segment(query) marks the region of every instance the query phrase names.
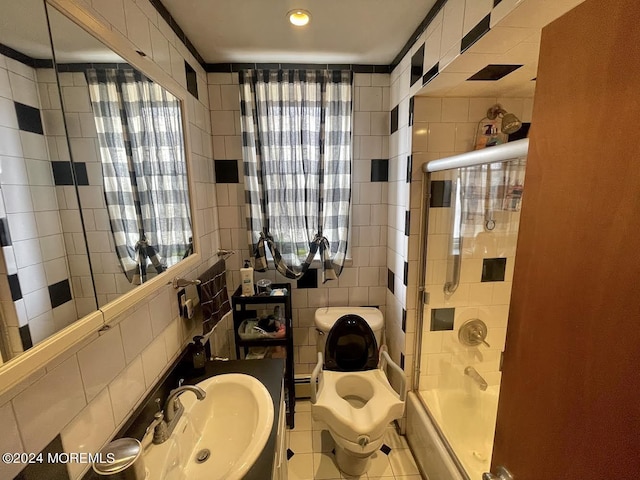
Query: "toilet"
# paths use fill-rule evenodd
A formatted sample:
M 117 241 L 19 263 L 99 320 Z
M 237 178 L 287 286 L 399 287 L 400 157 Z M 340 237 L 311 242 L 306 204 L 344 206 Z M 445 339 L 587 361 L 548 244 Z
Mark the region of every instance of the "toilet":
M 384 432 L 389 423 L 403 416 L 406 396 L 406 384 L 404 371 L 392 361 L 384 347 L 380 348 L 384 321 L 382 314 L 376 307 L 329 307 L 316 310 L 315 321 L 317 334 L 318 362 L 311 376 L 311 411 L 314 419 L 325 423 L 336 444 L 336 460 L 339 468 L 346 474 L 356 476 L 363 474 L 368 469 L 370 458 L 382 445 Z M 400 393 L 396 392 L 391 386 L 384 371 L 386 365 L 396 371 L 401 380 Z

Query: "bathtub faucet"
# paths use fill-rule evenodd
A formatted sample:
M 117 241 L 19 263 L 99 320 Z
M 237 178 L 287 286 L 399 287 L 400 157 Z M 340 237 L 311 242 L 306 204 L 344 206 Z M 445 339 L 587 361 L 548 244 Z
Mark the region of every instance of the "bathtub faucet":
M 482 391 L 486 391 L 488 387 L 486 380 L 481 376 L 475 368 L 471 366 L 467 366 L 464 371 L 464 374 L 470 377 L 479 387 Z

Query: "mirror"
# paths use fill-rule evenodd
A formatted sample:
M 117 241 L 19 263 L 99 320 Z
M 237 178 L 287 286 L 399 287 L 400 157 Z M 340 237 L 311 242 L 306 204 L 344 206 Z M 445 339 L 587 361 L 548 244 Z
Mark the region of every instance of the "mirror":
M 59 91 L 53 62 L 44 4 L 38 0 L 0 0 L 0 39 L 0 237 L 5 270 L 1 276 L 0 300 L 2 305 L 0 324 L 0 352 L 3 363 L 47 339 L 97 308 L 83 232 L 77 219 L 79 215 L 77 194 L 72 181 L 61 184 L 55 183 L 56 173 L 63 172 L 71 178 L 71 166 L 66 133 L 61 111 Z
M 42 0 L 0 0 L 0 143 L 0 240 L 2 252 L 0 287 L 0 393 L 96 330 L 140 299 L 198 264 L 198 257 L 191 245 L 192 222 L 185 153 L 184 109 L 186 95 L 178 84 L 150 61 L 138 56 L 120 36 L 107 30 L 70 2 L 53 2 L 87 29 L 98 32 L 122 57 Z M 131 112 L 126 118 L 114 115 L 116 110 Z M 149 78 L 160 79 L 167 90 Z M 114 92 L 123 105 L 109 97 Z
M 111 49 L 55 9 L 48 6 L 51 34 L 61 90 L 63 108 L 76 175 L 76 180 L 94 287 L 100 308 L 174 265 L 193 252 L 192 228 L 184 144 L 182 102 L 171 93 L 136 69 Z M 74 218 L 74 225 L 80 229 L 80 218 Z

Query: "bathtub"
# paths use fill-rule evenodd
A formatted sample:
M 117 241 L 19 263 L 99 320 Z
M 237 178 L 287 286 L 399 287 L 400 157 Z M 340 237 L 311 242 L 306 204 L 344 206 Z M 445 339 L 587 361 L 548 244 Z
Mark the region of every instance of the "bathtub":
M 407 405 L 407 438 L 422 473 L 430 480 L 480 480 L 483 472 L 489 472 L 495 426 L 499 386 L 490 386 L 485 392 L 478 389 L 458 389 L 450 390 L 438 389 L 409 394 Z M 438 432 L 438 427 L 447 440 L 448 445 L 442 441 Z M 437 423 L 436 428 L 431 418 Z M 429 408 L 428 414 L 424 404 Z M 452 449 L 455 455 L 449 454 Z

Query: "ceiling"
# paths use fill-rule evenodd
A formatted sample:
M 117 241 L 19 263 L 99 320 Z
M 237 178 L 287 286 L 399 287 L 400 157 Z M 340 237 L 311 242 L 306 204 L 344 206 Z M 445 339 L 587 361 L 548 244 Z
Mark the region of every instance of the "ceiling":
M 437 0 L 173 0 L 161 0 L 165 6 L 207 63 L 321 63 L 390 64 Z M 292 9 L 305 9 L 311 13 L 311 22 L 305 27 L 293 27 L 285 15 Z
M 420 91 L 419 95 L 430 96 L 459 97 L 534 97 L 541 36 L 544 27 L 585 0 L 520 0 L 518 5 L 505 16 L 465 52 L 454 59 L 430 82 Z M 469 78 L 490 64 L 523 65 L 497 81 L 470 81 Z

